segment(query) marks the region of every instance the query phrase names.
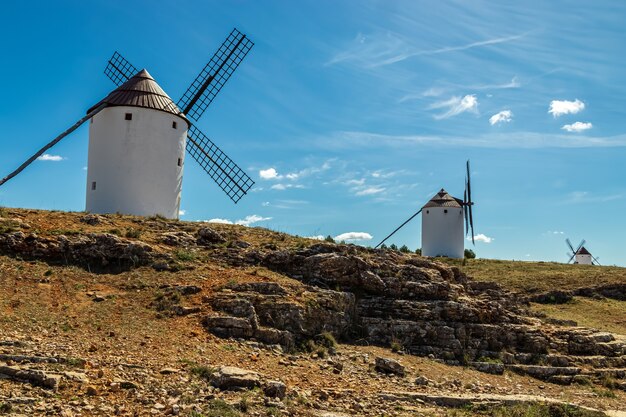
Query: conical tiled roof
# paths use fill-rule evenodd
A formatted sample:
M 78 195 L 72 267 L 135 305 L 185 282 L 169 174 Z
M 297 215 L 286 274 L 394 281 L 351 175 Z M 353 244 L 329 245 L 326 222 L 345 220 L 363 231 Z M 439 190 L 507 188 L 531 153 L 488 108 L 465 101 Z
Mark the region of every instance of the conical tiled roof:
M 585 247 L 581 247 L 576 253 L 578 255 L 591 255 Z
M 128 106 L 148 108 L 166 112 L 176 115 L 186 120 L 185 116 L 171 99 L 157 83 L 147 71 L 143 69 L 123 84 L 113 91 L 105 98 L 88 110 L 88 113 L 95 108 L 105 102 L 108 106 Z
M 442 188 L 423 208 L 436 207 L 452 207 L 461 208 L 462 201 L 457 199 L 453 197 L 449 194 Z

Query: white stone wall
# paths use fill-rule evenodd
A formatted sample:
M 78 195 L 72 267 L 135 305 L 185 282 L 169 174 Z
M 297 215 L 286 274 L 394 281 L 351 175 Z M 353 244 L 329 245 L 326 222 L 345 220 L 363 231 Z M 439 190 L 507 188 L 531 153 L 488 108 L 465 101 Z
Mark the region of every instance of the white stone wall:
M 464 258 L 464 225 L 463 212 L 462 208 L 454 207 L 429 207 L 422 210 L 422 256 L 445 256 L 453 258 Z
M 591 265 L 592 263 L 592 259 L 591 255 L 585 254 L 578 254 L 574 257 L 576 258 L 575 263 L 580 264 L 587 265 Z
M 170 218 L 178 218 L 179 212 L 188 122 L 183 119 L 170 113 L 138 107 L 118 106 L 106 108 L 92 118 L 90 122 L 86 203 L 86 211 L 94 213 L 118 213 L 150 216 L 158 214 Z M 125 120 L 126 113 L 132 114 L 132 120 Z M 172 128 L 175 121 L 177 128 Z

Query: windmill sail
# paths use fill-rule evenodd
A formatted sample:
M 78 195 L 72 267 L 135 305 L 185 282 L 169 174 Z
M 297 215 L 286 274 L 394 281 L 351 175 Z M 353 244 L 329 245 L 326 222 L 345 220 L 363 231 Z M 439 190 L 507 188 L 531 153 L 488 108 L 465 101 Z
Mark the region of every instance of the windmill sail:
M 216 145 L 196 127 L 192 125 L 188 131 L 188 138 L 186 148 L 189 153 L 228 196 L 233 202 L 237 203 L 249 190 L 254 185 L 254 181 L 231 159 Z
M 14 171 L 5 177 L 0 182 L 0 186 L 16 176 L 45 152 L 51 148 L 82 125 L 85 122 L 94 116 L 106 106 L 105 102 L 92 109 L 87 115 L 86 115 L 65 131 L 58 136 L 52 141 L 47 144 L 22 164 Z
M 178 106 L 187 117 L 197 121 L 214 99 L 224 85 L 247 54 L 254 44 L 250 39 L 236 29 L 234 29 L 218 49 L 211 59 L 202 70 L 178 102 Z
M 104 72 L 118 87 L 124 83 L 134 75 L 137 74 L 139 70 L 135 67 L 120 54 L 116 50 L 113 55 L 109 60 Z

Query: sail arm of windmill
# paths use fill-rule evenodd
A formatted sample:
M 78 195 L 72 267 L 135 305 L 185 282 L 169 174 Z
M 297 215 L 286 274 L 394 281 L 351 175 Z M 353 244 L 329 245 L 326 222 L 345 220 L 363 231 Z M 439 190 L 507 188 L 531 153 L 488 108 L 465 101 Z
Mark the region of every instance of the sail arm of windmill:
M 73 125 L 58 136 L 52 141 L 47 144 L 22 164 L 15 170 L 1 180 L 0 181 L 0 186 L 16 176 L 20 173 L 33 162 L 51 148 L 74 131 L 84 123 L 106 107 L 107 103 L 102 103 L 78 121 Z
M 234 28 L 212 57 L 186 91 L 178 102 L 177 105 L 188 118 L 198 121 L 199 119 L 248 53 L 254 44 L 247 36 Z
M 116 50 L 111 58 L 110 58 L 104 71 L 105 75 L 115 84 L 119 87 L 121 85 L 138 72 L 139 70 L 135 67 L 119 53 Z
M 422 209 L 421 209 L 415 213 L 398 227 L 390 234 L 382 240 L 379 244 L 375 246 L 375 249 L 379 247 L 386 241 L 391 237 L 414 218 L 422 212 Z
M 232 201 L 236 203 L 248 192 L 255 182 L 229 157 L 203 133 L 196 126 L 191 125 L 188 131 L 187 143 L 186 147 L 187 151 L 199 164 L 202 168 L 217 184 L 227 195 Z

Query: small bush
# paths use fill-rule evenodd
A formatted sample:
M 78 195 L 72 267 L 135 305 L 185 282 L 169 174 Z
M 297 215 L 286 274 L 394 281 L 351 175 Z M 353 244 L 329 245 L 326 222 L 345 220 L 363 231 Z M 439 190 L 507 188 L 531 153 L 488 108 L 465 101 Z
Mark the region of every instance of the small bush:
M 0 402 L 0 413 L 3 414 L 7 414 L 11 412 L 12 411 L 12 407 L 10 403 L 6 403 L 2 402 L 1 404 Z
M 203 417 L 238 417 L 241 415 L 237 409 L 221 399 L 214 399 L 209 402 L 206 410 Z M 199 417 L 203 415 L 198 415 Z
M 409 253 L 411 252 L 409 248 L 408 249 L 407 245 L 402 245 L 399 249 L 400 252 L 405 253 Z
M 189 368 L 189 372 L 193 375 L 206 380 L 208 381 L 215 371 L 215 369 L 211 367 L 202 365 L 194 364 Z
M 329 235 L 323 240 L 326 242 L 331 243 L 335 243 L 335 241 L 333 237 Z
M 417 248 L 415 251 L 415 254 L 420 255 L 422 254 L 422 252 L 421 248 Z
M 336 348 L 337 346 L 337 342 L 333 334 L 327 331 L 323 331 L 318 338 L 318 344 L 322 346 L 330 349 L 331 348 Z
M 403 346 L 397 339 L 393 339 L 391 342 L 390 347 L 393 353 L 394 351 L 395 353 L 403 351 L 404 347 Z
M 476 256 L 475 252 L 471 249 L 465 249 L 464 252 L 464 258 L 467 259 L 475 259 L 476 257 Z
M 398 245 L 393 244 L 392 243 L 389 247 L 390 250 L 397 251 L 399 250 L 397 246 Z
M 197 257 L 197 255 L 193 252 L 186 250 L 181 249 L 175 252 L 175 255 L 179 261 L 194 261 Z
M 136 239 L 140 237 L 142 232 L 140 230 L 130 227 L 128 228 L 127 228 L 124 236 L 127 238 L 132 238 Z

